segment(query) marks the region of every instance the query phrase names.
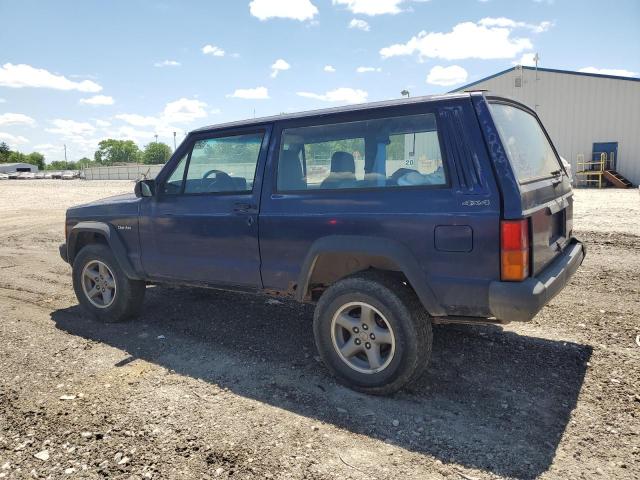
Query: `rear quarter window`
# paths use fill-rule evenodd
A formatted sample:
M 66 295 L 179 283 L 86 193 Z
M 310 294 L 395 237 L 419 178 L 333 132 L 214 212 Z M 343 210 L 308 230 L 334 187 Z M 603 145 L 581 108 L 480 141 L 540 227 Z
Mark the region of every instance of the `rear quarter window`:
M 492 103 L 490 107 L 494 121 L 499 133 L 500 137 L 517 179 L 521 184 L 538 179 L 549 177 L 562 168 L 549 141 L 536 117 L 524 110 L 508 104 Z

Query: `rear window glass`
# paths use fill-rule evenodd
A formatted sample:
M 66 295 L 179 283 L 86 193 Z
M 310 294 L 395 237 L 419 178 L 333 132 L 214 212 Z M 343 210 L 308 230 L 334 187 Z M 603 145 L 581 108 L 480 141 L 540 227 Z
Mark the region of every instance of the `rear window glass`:
M 501 138 L 502 143 L 506 151 L 517 179 L 521 183 L 550 176 L 562 168 L 561 167 L 550 143 L 536 118 L 529 113 L 519 108 L 510 105 L 493 103 L 491 107 L 493 117 Z

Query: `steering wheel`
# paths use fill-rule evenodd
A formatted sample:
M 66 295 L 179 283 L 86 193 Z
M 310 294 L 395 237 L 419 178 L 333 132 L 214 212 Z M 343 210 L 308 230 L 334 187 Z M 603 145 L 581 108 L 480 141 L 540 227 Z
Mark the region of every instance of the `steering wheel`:
M 203 175 L 202 180 L 209 180 L 207 186 L 207 191 L 232 191 L 234 188 L 234 184 L 231 176 L 224 172 L 216 169 L 213 169 L 208 171 Z M 209 179 L 209 175 L 215 174 L 215 178 Z

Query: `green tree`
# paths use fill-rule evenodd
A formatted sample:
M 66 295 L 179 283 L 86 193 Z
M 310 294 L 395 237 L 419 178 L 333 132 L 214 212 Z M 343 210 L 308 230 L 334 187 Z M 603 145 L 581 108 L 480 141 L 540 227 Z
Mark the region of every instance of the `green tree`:
M 45 156 L 38 152 L 33 152 L 27 155 L 26 156 L 26 162 L 37 166 L 39 170 L 44 170 L 45 168 Z
M 163 143 L 154 142 L 148 144 L 145 148 L 143 155 L 143 163 L 148 164 L 163 164 L 167 162 L 171 156 L 172 152 L 170 147 Z
M 75 162 L 77 167 L 76 169 L 87 168 L 95 164 L 95 162 L 90 159 L 86 157 L 84 157 Z
M 137 163 L 141 157 L 141 153 L 137 145 L 132 140 L 125 140 L 107 139 L 101 141 L 99 144 L 99 149 L 95 152 L 94 157 L 95 161 L 102 165 L 113 165 L 119 163 Z
M 74 162 L 70 161 L 67 162 L 63 161 L 52 161 L 51 163 L 46 166 L 47 170 L 74 170 L 78 169 L 78 165 Z
M 0 142 L 0 163 L 4 163 L 8 161 L 7 159 L 10 152 L 10 148 L 8 144 L 4 142 Z

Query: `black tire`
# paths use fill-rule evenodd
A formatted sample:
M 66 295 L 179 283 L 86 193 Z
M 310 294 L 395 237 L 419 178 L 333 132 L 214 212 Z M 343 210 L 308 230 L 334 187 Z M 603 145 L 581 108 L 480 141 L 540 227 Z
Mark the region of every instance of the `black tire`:
M 373 270 L 369 270 L 340 280 L 327 289 L 319 299 L 314 313 L 314 334 L 317 348 L 324 363 L 338 381 L 355 390 L 369 394 L 388 395 L 416 382 L 425 371 L 431 357 L 432 343 L 432 331 L 430 318 L 413 291 L 396 275 Z M 339 354 L 332 338 L 332 323 L 334 316 L 344 306 L 354 302 L 363 302 L 377 309 L 384 317 L 395 339 L 395 351 L 386 367 L 380 371 L 373 373 L 362 373 L 351 367 Z
M 91 244 L 82 248 L 74 258 L 72 274 L 74 291 L 79 302 L 86 310 L 99 320 L 106 323 L 120 322 L 135 316 L 138 314 L 143 303 L 146 287 L 143 281 L 129 279 L 119 265 L 112 251 L 106 244 Z M 111 304 L 102 308 L 95 306 L 84 291 L 82 283 L 82 276 L 85 266 L 94 261 L 98 261 L 106 265 L 113 275 L 115 282 L 115 291 Z

